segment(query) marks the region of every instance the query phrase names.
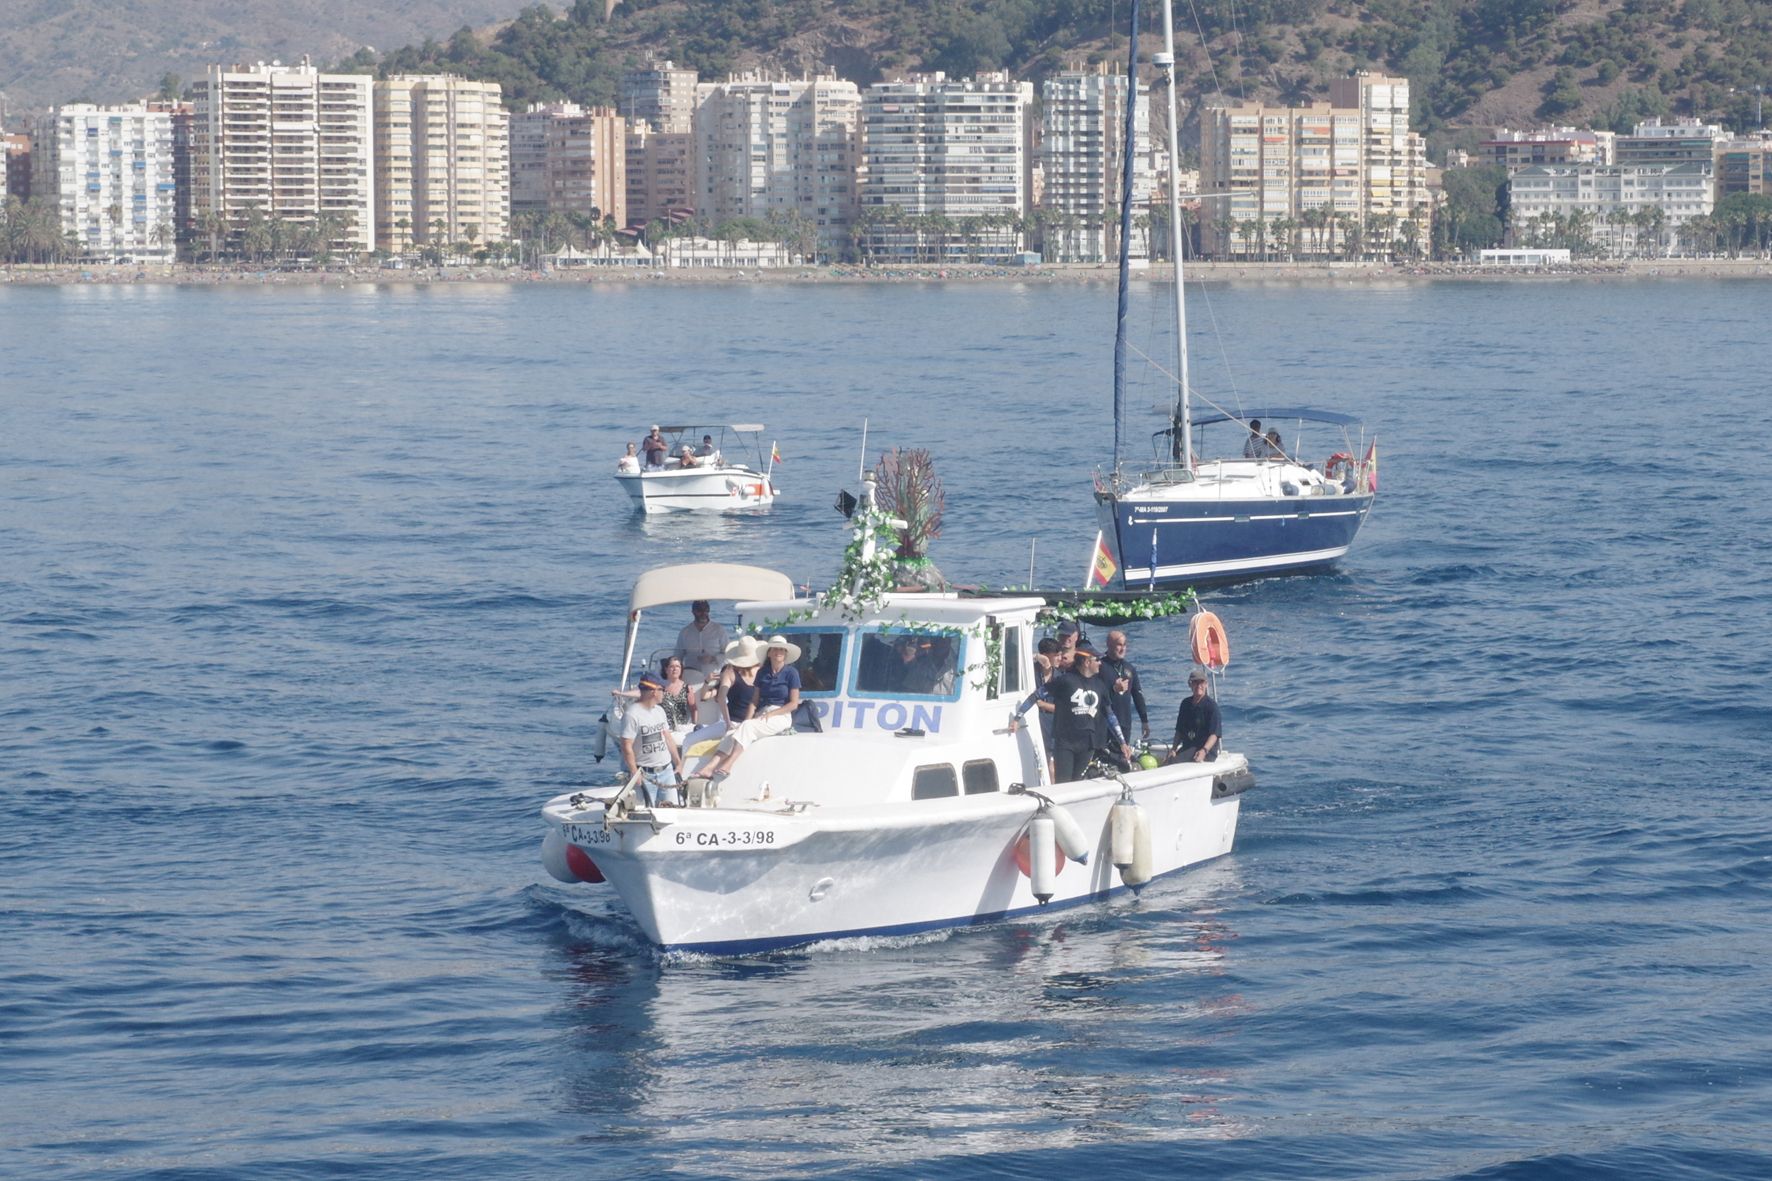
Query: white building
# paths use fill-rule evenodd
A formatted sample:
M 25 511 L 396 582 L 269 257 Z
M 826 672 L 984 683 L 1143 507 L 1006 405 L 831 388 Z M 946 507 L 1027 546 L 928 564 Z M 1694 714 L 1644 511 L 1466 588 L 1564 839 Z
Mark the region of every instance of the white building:
M 779 82 L 748 77 L 698 86 L 694 125 L 696 168 L 696 213 L 710 228 L 737 218 L 799 223 L 815 235 L 818 253 L 833 257 L 848 252 L 856 204 L 857 124 L 860 96 L 856 84 L 831 77 Z
M 1066 72 L 1047 79 L 1042 86 L 1042 129 L 1040 154 L 1043 182 L 1039 206 L 1044 216 L 1044 257 L 1053 262 L 1099 262 L 1118 257 L 1118 233 L 1123 175 L 1127 78 L 1118 72 Z M 1151 190 L 1148 87 L 1141 83 L 1134 113 L 1134 215 L 1147 216 Z M 1146 236 L 1134 227 L 1135 254 L 1142 254 Z
M 373 81 L 368 75 L 322 74 L 305 60 L 299 65 L 210 66 L 204 78 L 192 84 L 191 200 L 195 240 L 201 246 L 214 231 L 231 249 L 242 249 L 249 230 L 262 219 L 285 228 L 327 228 L 330 249 L 368 252 L 376 243 L 374 184 Z
M 172 115 L 167 109 L 151 110 L 146 102 L 119 106 L 76 104 L 59 107 L 37 122 L 33 154 L 32 191 L 38 201 L 55 200 L 59 205 L 62 230 L 80 241 L 82 258 L 97 261 L 171 260 L 176 246 L 175 188 Z
M 375 201 L 378 249 L 398 253 L 415 245 L 487 244 L 508 238 L 511 201 L 509 118 L 502 105 L 501 85 L 444 75 L 395 76 L 375 83 Z
M 1022 235 L 1018 226 L 1029 210 L 1032 84 L 996 74 L 955 82 L 938 73 L 870 86 L 862 101 L 862 213 L 867 257 L 879 261 L 1006 262 L 1022 250 Z
M 1690 163 L 1678 165 L 1544 166 L 1522 169 L 1509 182 L 1509 236 L 1514 246 L 1544 245 L 1557 230 L 1559 218 L 1565 227 L 1576 218 L 1597 247 L 1614 256 L 1638 252 L 1659 254 L 1671 247 L 1681 226 L 1699 216 L 1708 216 L 1714 208 L 1714 172 L 1710 164 Z

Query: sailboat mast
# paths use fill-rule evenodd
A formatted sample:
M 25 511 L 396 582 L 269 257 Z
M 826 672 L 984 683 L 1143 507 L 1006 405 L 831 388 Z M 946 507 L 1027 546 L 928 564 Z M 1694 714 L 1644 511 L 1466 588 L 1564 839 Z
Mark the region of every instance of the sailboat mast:
M 1173 262 L 1179 386 L 1172 419 L 1172 451 L 1191 471 L 1192 465 L 1189 354 L 1184 291 L 1183 260 L 1183 228 L 1180 216 L 1177 83 L 1172 8 L 1172 0 L 1163 0 L 1164 51 L 1155 58 L 1155 64 L 1166 73 L 1168 94 L 1167 144 L 1169 157 L 1168 182 L 1170 236 Z
M 1134 179 L 1134 135 L 1137 95 L 1139 0 L 1132 0 L 1131 8 L 1128 63 L 1128 92 L 1125 111 L 1123 144 L 1117 312 L 1114 354 L 1114 401 L 1113 470 L 1117 479 L 1121 458 L 1123 405 L 1127 354 L 1127 322 L 1129 311 L 1130 243 Z

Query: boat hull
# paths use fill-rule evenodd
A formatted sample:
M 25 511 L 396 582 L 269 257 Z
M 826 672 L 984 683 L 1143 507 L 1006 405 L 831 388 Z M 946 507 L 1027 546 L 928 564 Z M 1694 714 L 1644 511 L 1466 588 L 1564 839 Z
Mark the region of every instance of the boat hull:
M 615 477 L 642 513 L 684 510 L 729 511 L 754 509 L 772 504 L 778 494 L 769 476 L 744 467 L 719 467 L 618 472 Z
M 603 823 L 600 803 L 575 813 L 558 799 L 543 810 L 547 820 L 596 864 L 649 938 L 666 949 L 738 955 L 836 938 L 903 934 L 991 921 L 1042 909 L 1015 860 L 1015 847 L 1039 804 L 1027 795 L 962 796 L 871 808 L 764 811 L 759 808 L 660 809 L 652 819 Z M 1153 878 L 1230 853 L 1248 771 L 1241 755 L 1229 755 L 1216 763 L 1181 765 L 1126 775 L 1151 829 Z M 1108 816 L 1122 789 L 1112 780 L 1090 780 L 1048 788 L 1046 794 L 1070 813 L 1093 844 L 1086 863 L 1069 863 L 1058 873 L 1050 906 L 1100 899 L 1127 888 L 1112 862 Z
M 1105 493 L 1097 497 L 1104 535 L 1113 539 L 1120 580 L 1126 589 L 1158 589 L 1313 569 L 1330 565 L 1347 553 L 1376 499 L 1373 494 L 1271 498 L 1171 500 L 1126 498 Z

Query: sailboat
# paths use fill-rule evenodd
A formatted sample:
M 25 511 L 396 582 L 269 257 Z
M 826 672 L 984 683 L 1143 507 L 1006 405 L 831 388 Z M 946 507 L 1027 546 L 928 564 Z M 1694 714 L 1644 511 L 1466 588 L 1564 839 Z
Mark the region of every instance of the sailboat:
M 1133 124 L 1137 90 L 1138 3 L 1134 0 L 1122 183 L 1119 298 L 1115 353 L 1113 467 L 1096 475 L 1095 494 L 1104 561 L 1095 563 L 1106 589 L 1130 592 L 1323 568 L 1344 556 L 1374 505 L 1378 484 L 1377 443 L 1352 416 L 1312 407 L 1280 407 L 1233 413 L 1223 410 L 1196 414 L 1190 385 L 1182 229 L 1178 183 L 1177 108 L 1172 2 L 1163 0 L 1163 51 L 1153 61 L 1168 83 L 1168 194 L 1177 342 L 1176 388 L 1169 425 L 1153 433 L 1152 459 L 1134 463 L 1123 458 L 1121 426 L 1125 384 L 1133 181 Z M 1305 424 L 1339 429 L 1339 445 L 1315 467 L 1300 453 Z M 1223 424 L 1233 440 L 1222 457 L 1204 458 L 1206 428 Z M 1291 435 L 1258 435 L 1253 428 L 1257 420 L 1272 427 L 1297 427 Z

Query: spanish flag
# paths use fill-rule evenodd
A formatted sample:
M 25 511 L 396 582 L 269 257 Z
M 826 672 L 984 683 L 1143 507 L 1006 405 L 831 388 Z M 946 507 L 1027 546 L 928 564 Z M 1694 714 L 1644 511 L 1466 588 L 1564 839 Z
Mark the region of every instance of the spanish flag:
M 1089 576 L 1089 582 L 1091 586 L 1107 587 L 1118 568 L 1102 533 L 1098 531 L 1098 537 Z
M 783 461 L 776 443 L 772 441 L 771 460 L 772 464 L 781 464 Z

